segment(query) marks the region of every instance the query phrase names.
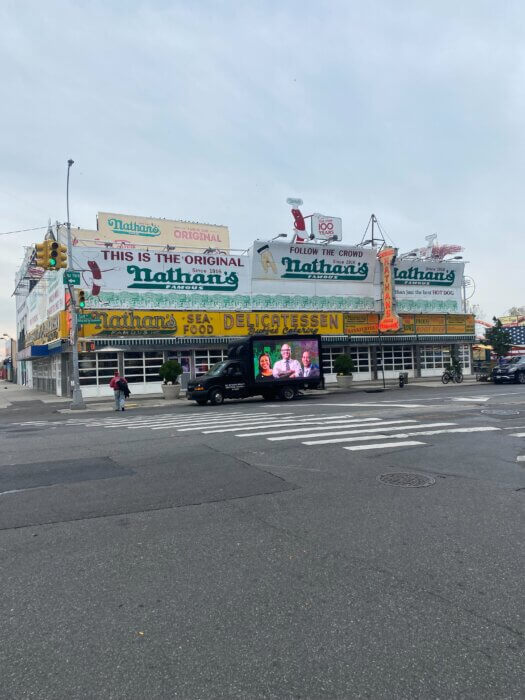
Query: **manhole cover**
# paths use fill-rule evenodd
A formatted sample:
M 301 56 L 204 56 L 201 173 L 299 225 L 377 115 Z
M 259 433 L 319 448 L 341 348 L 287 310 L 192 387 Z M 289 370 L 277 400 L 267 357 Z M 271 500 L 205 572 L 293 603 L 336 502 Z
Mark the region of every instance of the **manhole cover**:
M 378 477 L 379 481 L 385 484 L 389 485 L 413 488 L 429 486 L 435 484 L 435 480 L 433 477 L 419 474 L 402 472 L 400 473 L 393 473 L 383 474 Z
M 480 412 L 483 414 L 497 416 L 505 417 L 512 416 L 516 416 L 520 414 L 520 412 L 516 410 L 496 409 L 485 409 Z

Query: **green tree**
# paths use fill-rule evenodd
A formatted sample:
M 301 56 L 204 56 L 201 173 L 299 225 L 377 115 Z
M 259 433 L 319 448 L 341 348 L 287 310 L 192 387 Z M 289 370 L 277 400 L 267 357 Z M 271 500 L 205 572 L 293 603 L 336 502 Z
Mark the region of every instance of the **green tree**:
M 345 354 L 341 354 L 336 357 L 334 363 L 334 370 L 336 374 L 341 375 L 347 376 L 352 374 L 355 369 L 354 363 L 351 357 Z
M 511 337 L 509 331 L 503 327 L 501 321 L 493 316 L 494 326 L 485 331 L 485 342 L 492 346 L 494 353 L 499 357 L 506 356 L 512 346 Z

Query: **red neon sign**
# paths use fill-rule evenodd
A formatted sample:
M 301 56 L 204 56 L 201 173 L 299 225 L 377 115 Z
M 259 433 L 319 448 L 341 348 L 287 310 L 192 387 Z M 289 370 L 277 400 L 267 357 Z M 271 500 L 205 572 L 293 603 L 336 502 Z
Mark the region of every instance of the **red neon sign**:
M 397 253 L 396 249 L 392 248 L 385 248 L 378 253 L 378 258 L 382 266 L 382 286 L 383 314 L 379 322 L 379 331 L 383 332 L 388 331 L 397 331 L 401 329 L 401 319 L 394 310 L 393 294 L 394 294 L 392 274 L 392 266 Z

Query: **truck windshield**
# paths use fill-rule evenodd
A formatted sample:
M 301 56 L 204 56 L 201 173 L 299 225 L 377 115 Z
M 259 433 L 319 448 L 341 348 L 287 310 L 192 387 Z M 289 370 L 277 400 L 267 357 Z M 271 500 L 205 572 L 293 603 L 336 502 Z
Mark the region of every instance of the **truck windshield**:
M 227 364 L 228 363 L 224 361 L 222 362 L 216 363 L 216 364 L 212 366 L 204 376 L 218 376 L 220 375 Z

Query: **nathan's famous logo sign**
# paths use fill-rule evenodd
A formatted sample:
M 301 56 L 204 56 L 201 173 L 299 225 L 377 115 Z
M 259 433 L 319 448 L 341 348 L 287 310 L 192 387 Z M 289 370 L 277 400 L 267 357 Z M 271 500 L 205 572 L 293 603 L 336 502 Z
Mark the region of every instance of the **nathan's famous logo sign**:
M 154 272 L 151 268 L 132 265 L 126 267 L 126 271 L 132 276 L 132 282 L 126 286 L 130 289 L 173 290 L 231 291 L 237 290 L 239 283 L 239 278 L 235 271 L 224 273 L 194 273 L 184 272 L 181 267 L 176 268 L 170 267 L 162 272 Z
M 166 252 L 85 248 L 77 247 L 75 251 L 75 263 L 82 276 L 82 286 L 88 289 L 95 298 L 104 291 L 139 290 L 155 292 L 161 291 L 230 292 L 250 294 L 250 270 L 247 256 L 234 256 L 218 252 L 212 253 Z
M 368 265 L 366 262 L 360 263 L 351 263 L 347 264 L 331 263 L 324 260 L 315 258 L 312 262 L 304 262 L 296 258 L 284 257 L 280 260 L 286 271 L 281 277 L 292 279 L 346 280 L 364 281 L 368 275 Z
M 124 233 L 130 235 L 138 235 L 142 236 L 155 237 L 160 235 L 160 230 L 159 226 L 140 223 L 134 220 L 126 221 L 119 218 L 108 217 L 106 221 L 109 228 L 116 234 L 120 234 Z
M 269 280 L 269 279 L 335 281 L 345 282 L 349 281 L 358 282 L 372 281 L 375 262 L 375 254 L 369 250 L 357 247 L 325 245 L 267 243 L 262 241 L 254 243 L 254 252 L 253 275 L 254 279 Z
M 424 285 L 450 287 L 455 285 L 456 277 L 456 271 L 450 268 L 444 269 L 438 269 L 427 266 L 410 265 L 409 267 L 394 266 L 394 280 L 396 285 Z

